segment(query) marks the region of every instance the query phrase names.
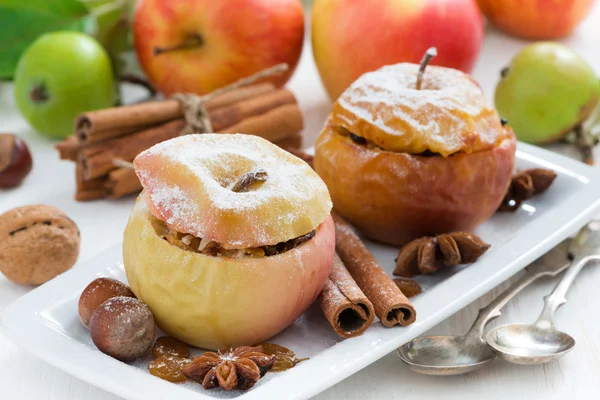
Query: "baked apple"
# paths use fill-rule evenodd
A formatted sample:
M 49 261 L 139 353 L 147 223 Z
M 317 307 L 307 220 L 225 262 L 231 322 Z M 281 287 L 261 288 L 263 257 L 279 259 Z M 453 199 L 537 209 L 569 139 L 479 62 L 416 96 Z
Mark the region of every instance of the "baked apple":
M 330 214 L 332 203 L 325 184 L 305 162 L 256 135 L 203 134 L 183 136 L 159 144 L 138 155 L 133 164 L 144 189 L 138 199 L 129 219 L 124 238 L 124 264 L 130 286 L 137 297 L 149 306 L 159 327 L 169 334 L 191 345 L 212 350 L 259 343 L 276 334 L 294 322 L 316 298 L 324 286 L 332 265 L 335 245 L 334 228 Z
M 468 75 L 450 68 L 431 66 L 423 73 L 419 90 L 416 83 L 420 65 L 401 62 L 363 75 L 348 88 L 333 105 L 333 109 L 316 143 L 315 168 L 328 187 L 336 210 L 366 235 L 381 242 L 400 245 L 419 237 L 455 231 L 469 231 L 491 216 L 500 204 L 509 184 L 514 165 L 516 141 L 511 128 L 502 123 L 496 111 L 489 106 L 479 85 Z

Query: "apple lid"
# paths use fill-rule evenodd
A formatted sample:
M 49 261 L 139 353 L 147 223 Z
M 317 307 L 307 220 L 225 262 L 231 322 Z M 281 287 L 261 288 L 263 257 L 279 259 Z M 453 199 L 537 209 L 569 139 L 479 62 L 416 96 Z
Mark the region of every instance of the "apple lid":
M 510 135 L 510 130 L 503 129 L 499 117 L 494 108 L 489 105 L 480 86 L 468 75 L 458 70 L 435 66 L 428 66 L 424 72 L 421 90 L 415 89 L 419 64 L 403 63 L 384 67 L 361 76 L 344 92 L 334 104 L 330 122 L 333 126 L 342 128 L 371 142 L 385 150 L 413 154 L 419 154 L 428 151 L 445 157 L 457 152 L 468 153 L 490 149 Z
M 230 248 L 256 247 L 284 242 L 310 232 L 323 222 L 331 211 L 332 203 L 326 186 L 319 176 L 303 161 L 259 136 L 236 134 L 197 134 L 178 137 L 156 145 L 138 155 L 134 161 L 135 169 L 144 189 L 143 195 L 151 213 L 176 231 L 215 241 Z M 253 184 L 246 192 L 234 191 L 241 178 L 255 171 L 266 171 L 266 181 Z

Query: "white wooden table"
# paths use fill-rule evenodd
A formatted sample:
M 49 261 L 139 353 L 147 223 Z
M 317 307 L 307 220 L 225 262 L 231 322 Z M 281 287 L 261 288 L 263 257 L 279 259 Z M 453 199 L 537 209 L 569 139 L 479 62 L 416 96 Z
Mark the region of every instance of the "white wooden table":
M 485 398 L 494 399 L 600 399 L 600 295 L 597 284 L 600 280 L 600 269 L 591 266 L 581 274 L 568 295 L 569 303 L 558 312 L 557 326 L 575 336 L 577 347 L 559 362 L 538 367 L 518 367 L 496 360 L 486 368 L 468 375 L 455 377 L 428 377 L 412 373 L 393 353 L 319 395 L 317 399 L 399 399 L 460 398 L 464 400 Z M 0 132 L 16 133 L 26 139 L 33 153 L 35 164 L 33 172 L 22 187 L 16 190 L 0 192 L 0 213 L 17 206 L 34 203 L 50 203 L 62 208 L 76 221 L 82 231 L 82 249 L 79 261 L 83 262 L 119 241 L 133 200 L 77 203 L 72 200 L 74 188 L 72 163 L 59 162 L 51 143 L 36 135 L 18 113 L 12 99 L 12 85 L 0 82 Z M 0 334 L 0 399 L 79 400 L 118 400 L 115 396 L 75 378 L 41 361 L 15 346 Z M 308 43 L 300 65 L 289 86 L 297 95 L 306 116 L 306 143 L 312 145 L 329 110 L 329 104 L 318 78 Z M 526 43 L 489 29 L 474 75 L 491 99 L 501 68 Z M 600 74 L 600 4 L 596 4 L 593 14 L 564 42 L 582 54 Z M 511 303 L 497 323 L 533 320 L 541 308 L 543 296 L 551 290 L 554 281 L 547 280 L 533 285 Z M 504 284 L 436 327 L 430 333 L 464 333 L 475 318 L 478 309 L 484 306 L 504 288 Z M 0 275 L 0 317 L 7 305 L 32 288 L 13 285 Z M 127 98 L 139 96 L 143 93 L 128 87 Z

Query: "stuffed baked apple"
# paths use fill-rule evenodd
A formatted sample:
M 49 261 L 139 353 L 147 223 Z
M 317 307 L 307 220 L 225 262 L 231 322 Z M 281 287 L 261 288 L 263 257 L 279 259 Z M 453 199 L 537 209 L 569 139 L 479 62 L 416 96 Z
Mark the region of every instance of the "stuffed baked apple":
M 512 130 L 501 122 L 495 110 L 489 106 L 479 85 L 467 75 L 457 70 L 433 66 L 427 68 L 417 89 L 418 64 L 402 63 L 365 74 L 352 84 L 337 100 L 316 144 L 315 168 L 328 187 L 336 210 L 369 237 L 382 242 L 399 245 L 419 237 L 448 232 L 471 230 L 493 214 L 501 202 L 509 184 L 514 165 L 516 141 Z
M 214 349 L 258 343 L 278 333 L 296 320 L 316 298 L 324 286 L 331 268 L 335 247 L 334 228 L 330 213 L 332 205 L 326 186 L 316 173 L 303 161 L 261 138 L 249 135 L 203 134 L 183 136 L 156 145 L 137 156 L 133 164 L 144 189 L 138 199 L 126 227 L 124 241 L 124 263 L 129 283 L 136 296 L 149 306 L 159 327 L 176 338 L 201 348 Z

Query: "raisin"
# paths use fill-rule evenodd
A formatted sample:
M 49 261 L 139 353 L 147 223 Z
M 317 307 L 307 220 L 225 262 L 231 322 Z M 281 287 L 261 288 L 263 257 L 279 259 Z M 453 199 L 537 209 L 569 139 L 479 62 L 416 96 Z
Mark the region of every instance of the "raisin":
M 353 142 L 357 143 L 358 144 L 366 144 L 366 139 L 357 135 L 350 133 L 349 136 Z
M 148 367 L 149 373 L 166 381 L 177 383 L 186 381 L 187 379 L 181 371 L 181 368 L 188 364 L 190 360 L 185 358 L 166 356 L 162 356 L 149 362 Z
M 270 371 L 273 372 L 279 372 L 287 370 L 293 368 L 297 364 L 308 359 L 309 358 L 304 358 L 298 359 L 293 351 L 280 345 L 265 342 L 261 344 L 262 349 L 264 354 L 271 355 L 275 355 L 276 359 L 275 363 Z
M 176 357 L 181 358 L 190 358 L 190 351 L 186 344 L 172 337 L 168 336 L 162 336 L 157 339 L 154 344 L 152 348 L 152 354 L 154 358 L 158 358 L 162 356 Z

